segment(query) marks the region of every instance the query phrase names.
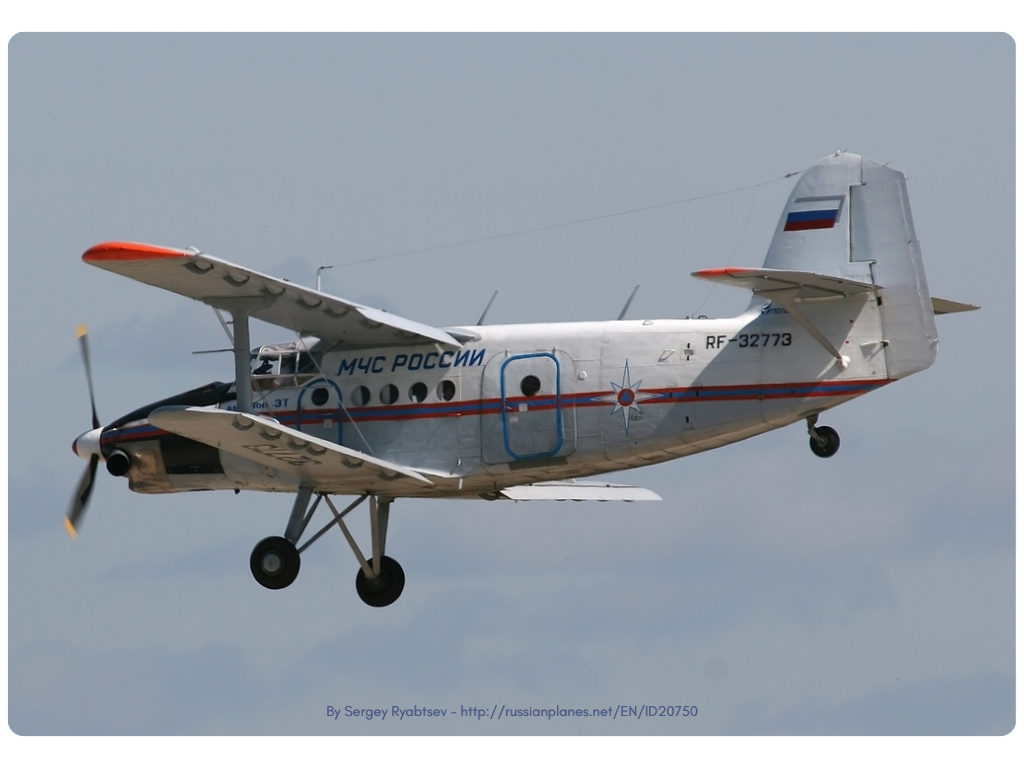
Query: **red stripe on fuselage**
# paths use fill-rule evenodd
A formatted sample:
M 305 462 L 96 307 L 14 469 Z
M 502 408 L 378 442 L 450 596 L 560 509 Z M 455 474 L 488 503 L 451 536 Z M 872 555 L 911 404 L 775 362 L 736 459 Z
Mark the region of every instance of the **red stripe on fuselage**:
M 642 389 L 636 393 L 638 405 L 671 405 L 685 403 L 694 404 L 721 401 L 842 397 L 856 397 L 890 383 L 888 379 L 866 379 L 823 382 L 785 383 Z M 339 418 L 344 423 L 386 421 L 396 422 L 435 418 L 493 416 L 502 414 L 502 402 L 500 398 L 441 404 L 434 403 L 352 408 L 341 412 L 337 410 L 301 411 L 301 425 L 296 411 L 273 412 L 273 416 L 287 426 L 300 428 L 304 425 L 312 425 L 325 418 Z M 103 444 L 152 440 L 168 433 L 145 423 L 124 429 L 110 431 L 100 439 Z M 562 395 L 562 408 L 613 407 L 614 403 L 605 399 L 616 394 L 609 390 Z M 534 404 L 529 411 L 555 410 L 558 406 L 549 400 L 543 405 Z M 509 399 L 506 403 L 513 405 L 531 401 L 521 398 Z M 691 397 L 670 398 L 677 393 L 692 393 Z

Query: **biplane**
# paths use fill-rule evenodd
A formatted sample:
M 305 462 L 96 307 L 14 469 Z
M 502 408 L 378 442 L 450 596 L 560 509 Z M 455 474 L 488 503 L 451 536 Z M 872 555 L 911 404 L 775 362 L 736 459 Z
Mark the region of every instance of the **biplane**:
M 302 553 L 331 527 L 339 527 L 359 563 L 355 587 L 368 606 L 391 605 L 404 590 L 405 572 L 385 551 L 391 504 L 405 498 L 644 501 L 661 498 L 651 490 L 595 480 L 594 476 L 688 456 L 804 421 L 814 455 L 831 458 L 841 446 L 837 431 L 818 422 L 822 412 L 930 367 L 937 353 L 936 315 L 978 308 L 930 296 L 902 171 L 854 154 L 836 153 L 803 172 L 787 201 L 762 267 L 709 268 L 693 276 L 751 291 L 750 305 L 739 317 L 484 325 L 437 328 L 241 267 L 199 251 L 123 242 L 105 242 L 84 252 L 85 263 L 203 302 L 230 316 L 234 376 L 142 406 L 104 426 L 96 415 L 85 330 L 79 329 L 92 406 L 92 428 L 74 440 L 74 452 L 89 461 L 67 515 L 67 528 L 74 536 L 90 496 L 99 462 L 138 493 L 170 493 L 199 490 L 272 491 L 295 496 L 283 534 L 264 538 L 253 549 L 249 566 L 257 582 L 270 590 L 288 587 L 299 574 Z M 288 329 L 295 340 L 251 349 L 249 326 L 251 317 Z M 344 519 L 366 501 L 370 515 L 370 550 L 364 554 Z M 321 502 L 330 511 L 327 523 L 302 541 Z M 331 497 L 356 497 L 340 510 Z

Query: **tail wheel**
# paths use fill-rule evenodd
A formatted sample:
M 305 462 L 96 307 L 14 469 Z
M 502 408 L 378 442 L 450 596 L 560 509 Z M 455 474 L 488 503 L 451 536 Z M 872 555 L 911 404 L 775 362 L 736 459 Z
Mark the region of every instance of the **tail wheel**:
M 815 455 L 823 458 L 827 458 L 836 454 L 840 446 L 840 438 L 837 432 L 833 428 L 826 426 L 815 427 L 814 433 L 811 436 L 809 442 L 811 450 Z

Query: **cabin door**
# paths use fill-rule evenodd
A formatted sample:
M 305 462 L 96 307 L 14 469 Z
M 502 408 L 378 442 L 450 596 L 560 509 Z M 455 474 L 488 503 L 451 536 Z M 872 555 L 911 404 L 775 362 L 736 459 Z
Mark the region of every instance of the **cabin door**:
M 483 453 L 485 461 L 496 463 L 536 459 L 565 455 L 575 450 L 575 411 L 569 398 L 573 386 L 574 366 L 566 354 L 558 352 L 545 351 L 514 354 L 505 358 L 497 357 L 489 362 L 484 375 Z

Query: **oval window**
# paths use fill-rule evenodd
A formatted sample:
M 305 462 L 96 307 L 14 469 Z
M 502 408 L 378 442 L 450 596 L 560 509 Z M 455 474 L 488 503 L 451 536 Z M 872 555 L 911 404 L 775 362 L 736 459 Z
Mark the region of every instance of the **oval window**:
M 422 402 L 426 399 L 428 390 L 426 385 L 421 382 L 416 382 L 410 387 L 409 394 L 410 401 L 417 403 Z
M 438 384 L 436 389 L 438 398 L 443 401 L 450 401 L 454 398 L 456 391 L 456 387 L 454 382 L 450 380 L 443 380 Z
M 321 406 L 327 402 L 329 398 L 329 394 L 327 388 L 319 387 L 312 391 L 311 395 L 311 399 L 314 405 Z
M 387 384 L 380 390 L 380 399 L 383 404 L 388 405 L 395 403 L 397 401 L 399 393 L 398 388 L 393 384 Z
M 369 403 L 370 395 L 370 391 L 364 386 L 360 385 L 355 388 L 352 393 L 352 401 L 354 406 L 363 406 Z
M 528 375 L 522 380 L 520 388 L 523 394 L 527 397 L 531 397 L 538 393 L 542 385 L 540 381 L 535 375 Z

